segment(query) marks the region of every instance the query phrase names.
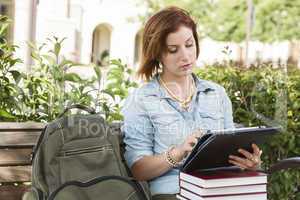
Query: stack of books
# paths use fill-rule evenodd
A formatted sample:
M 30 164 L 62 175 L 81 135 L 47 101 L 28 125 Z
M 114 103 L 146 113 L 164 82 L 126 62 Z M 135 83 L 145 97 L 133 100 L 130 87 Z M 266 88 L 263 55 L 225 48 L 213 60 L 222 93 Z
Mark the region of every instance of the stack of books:
M 236 169 L 222 169 L 224 170 L 219 170 L 197 171 L 189 173 L 184 172 L 180 172 L 179 180 L 180 188 L 180 192 L 177 196 L 178 199 L 185 200 L 267 200 L 267 174 L 261 172 L 251 171 L 244 171 Z

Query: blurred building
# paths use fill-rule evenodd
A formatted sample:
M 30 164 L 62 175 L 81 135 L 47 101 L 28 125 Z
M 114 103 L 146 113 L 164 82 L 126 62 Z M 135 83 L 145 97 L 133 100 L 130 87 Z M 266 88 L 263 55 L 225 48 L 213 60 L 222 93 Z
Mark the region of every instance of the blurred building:
M 64 41 L 62 52 L 65 57 L 84 64 L 94 63 L 103 64 L 107 58 L 119 58 L 130 66 L 136 66 L 140 59 L 141 53 L 141 32 L 142 24 L 138 19 L 137 15 L 145 13 L 145 8 L 136 5 L 137 0 L 0 0 L 0 14 L 4 14 L 9 16 L 14 20 L 7 38 L 17 45 L 18 45 L 17 56 L 21 58 L 26 66 L 30 66 L 32 62 L 30 55 L 30 49 L 27 44 L 28 41 L 34 42 L 41 45 L 48 38 L 55 36 L 62 38 L 68 38 Z M 198 62 L 199 65 L 221 61 L 225 59 L 232 59 L 238 61 L 243 58 L 243 50 L 244 44 L 238 44 L 223 42 L 218 42 L 207 39 L 200 41 L 201 47 L 201 51 Z M 265 44 L 258 42 L 251 42 L 249 52 L 250 62 L 262 61 L 266 61 L 286 63 L 290 54 L 289 42 L 284 42 L 273 44 Z M 223 53 L 226 46 L 228 47 L 227 53 Z
M 27 43 L 29 41 L 41 44 L 53 36 L 66 39 L 63 43 L 63 47 L 62 51 L 65 56 L 72 60 L 86 64 L 93 62 L 99 62 L 101 58 L 109 55 L 110 58 L 119 58 L 132 65 L 139 60 L 140 52 L 140 30 L 141 24 L 136 18 L 136 14 L 143 11 L 135 5 L 135 1 L 121 0 L 0 0 L 0 14 L 8 15 L 14 20 L 8 37 L 14 44 L 18 45 L 17 56 L 21 58 L 26 65 L 30 65 L 32 61 L 30 57 L 30 50 Z

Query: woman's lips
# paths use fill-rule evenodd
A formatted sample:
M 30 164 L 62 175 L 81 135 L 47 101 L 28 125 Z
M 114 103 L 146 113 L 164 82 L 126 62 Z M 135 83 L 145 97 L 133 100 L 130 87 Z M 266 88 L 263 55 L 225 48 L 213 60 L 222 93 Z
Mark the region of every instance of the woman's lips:
M 183 65 L 182 64 L 181 69 L 186 70 L 190 69 L 191 67 L 192 69 L 192 64 L 185 64 L 187 65 Z

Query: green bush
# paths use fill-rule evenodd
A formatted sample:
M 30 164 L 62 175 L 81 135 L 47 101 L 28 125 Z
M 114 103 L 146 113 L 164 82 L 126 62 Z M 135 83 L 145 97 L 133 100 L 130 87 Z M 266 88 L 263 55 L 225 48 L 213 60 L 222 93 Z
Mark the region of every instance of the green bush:
M 233 104 L 234 117 L 234 121 L 242 124 L 246 126 L 269 125 L 274 126 L 279 125 L 283 127 L 284 131 L 279 135 L 275 137 L 266 145 L 262 147 L 264 151 L 263 158 L 263 167 L 266 168 L 280 160 L 285 158 L 299 156 L 300 154 L 300 117 L 299 113 L 300 109 L 300 70 L 294 67 L 290 67 L 286 70 L 281 68 L 275 68 L 270 65 L 253 66 L 247 69 L 233 67 L 230 63 L 225 65 L 218 64 L 199 69 L 194 72 L 201 78 L 214 81 L 224 86 Z M 300 171 L 291 170 L 289 171 L 272 174 L 269 179 L 270 186 L 268 187 L 269 199 L 273 199 L 284 200 L 290 198 L 297 185 L 300 185 Z
M 105 68 L 90 64 L 93 68 L 94 72 L 90 78 L 85 79 L 81 78 L 78 74 L 69 72 L 71 68 L 76 66 L 87 67 L 68 60 L 61 56 L 61 51 L 63 40 L 54 37 L 48 40 L 48 43 L 44 44 L 39 47 L 32 46 L 32 56 L 36 64 L 32 68 L 32 72 L 23 80 L 24 84 L 24 92 L 21 102 L 27 112 L 22 115 L 22 121 L 26 121 L 30 120 L 37 121 L 51 121 L 56 118 L 67 106 L 75 104 L 82 104 L 94 108 L 97 112 L 102 114 L 107 121 L 121 120 L 120 110 L 120 106 L 125 97 L 129 88 L 138 86 L 137 84 L 129 80 L 132 70 L 126 65 L 122 64 L 121 60 L 111 60 Z
M 94 72 L 91 78 L 85 79 L 81 78 L 78 74 L 69 72 L 70 68 L 81 65 L 64 58 L 61 54 L 62 45 L 64 40 L 56 37 L 51 38 L 45 43 L 40 46 L 36 46 L 33 44 L 29 44 L 31 48 L 31 56 L 35 62 L 31 69 L 30 73 L 19 72 L 15 65 L 22 61 L 13 57 L 14 53 L 17 47 L 9 44 L 5 39 L 5 35 L 10 22 L 8 18 L 4 16 L 0 16 L 0 97 L 0 121 L 25 121 L 48 122 L 54 120 L 68 106 L 74 104 L 82 104 L 93 108 L 109 121 L 122 120 L 120 113 L 120 108 L 128 91 L 132 87 L 137 87 L 136 83 L 130 80 L 133 72 L 127 65 L 122 64 L 121 60 L 113 60 L 109 62 L 109 65 L 104 68 L 91 64 L 93 68 Z M 82 65 L 80 67 L 89 67 Z
M 5 38 L 10 21 L 7 17 L 0 15 L 0 121 L 13 120 L 17 120 L 17 114 L 21 109 L 19 105 L 19 98 L 18 100 L 19 90 L 20 90 L 18 86 L 24 74 L 20 73 L 16 68 L 16 64 L 20 63 L 22 61 L 19 59 L 14 57 L 14 53 L 16 48 L 16 46 L 9 44 Z
M 120 113 L 121 107 L 127 96 L 130 88 L 134 88 L 138 87 L 138 84 L 132 80 L 133 70 L 129 68 L 126 64 L 122 64 L 121 60 L 111 60 L 109 65 L 106 80 L 105 78 L 106 83 L 102 90 L 99 90 L 98 101 L 102 109 L 101 110 L 105 115 L 105 119 L 110 122 L 115 121 L 119 121 L 123 119 L 122 115 Z

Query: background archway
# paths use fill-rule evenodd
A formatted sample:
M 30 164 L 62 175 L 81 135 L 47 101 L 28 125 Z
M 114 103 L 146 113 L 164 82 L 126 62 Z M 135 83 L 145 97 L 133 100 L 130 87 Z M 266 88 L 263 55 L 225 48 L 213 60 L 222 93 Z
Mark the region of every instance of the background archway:
M 13 42 L 13 30 L 14 14 L 14 0 L 0 0 L 0 15 L 4 15 L 9 17 L 12 20 L 6 36 L 6 39 L 11 42 L 12 40 Z
M 107 62 L 109 59 L 111 43 L 111 39 L 112 27 L 108 24 L 101 24 L 97 26 L 96 27 L 93 32 L 92 46 L 92 50 L 91 61 L 92 62 L 98 65 L 105 65 L 109 64 Z

